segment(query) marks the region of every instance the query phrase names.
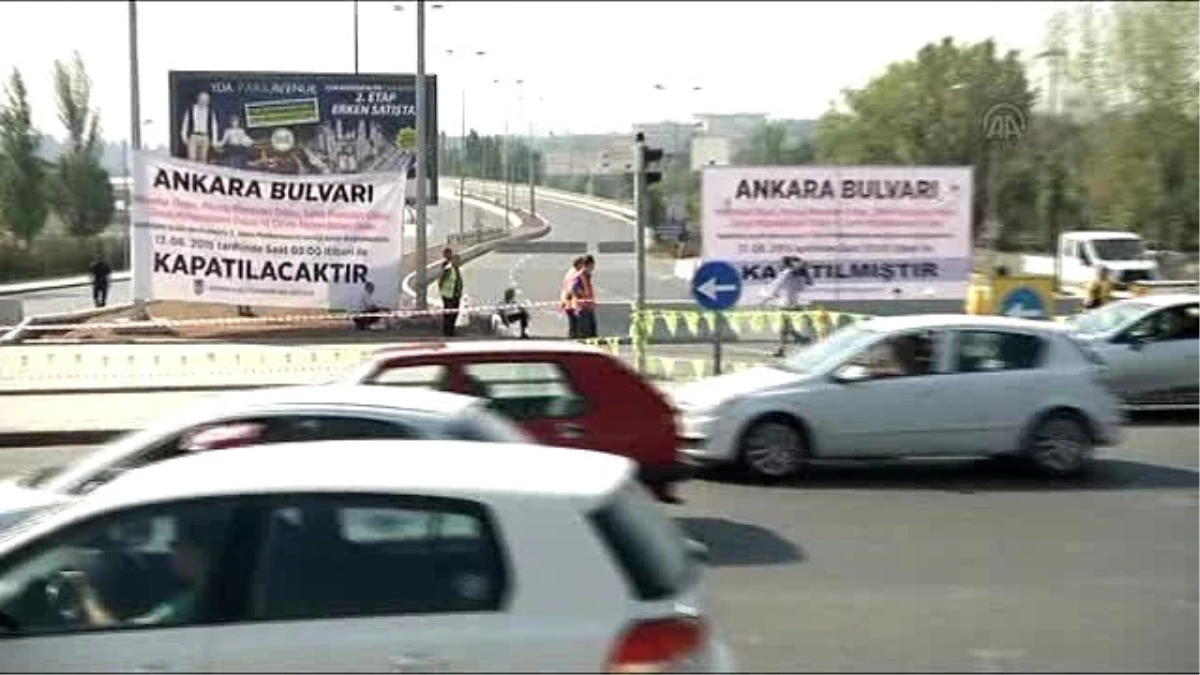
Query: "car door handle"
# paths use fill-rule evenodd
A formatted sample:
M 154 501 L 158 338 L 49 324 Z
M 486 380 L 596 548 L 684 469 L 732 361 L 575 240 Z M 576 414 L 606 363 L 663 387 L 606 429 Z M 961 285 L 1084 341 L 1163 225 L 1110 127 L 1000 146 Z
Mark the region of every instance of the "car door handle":
M 585 431 L 583 425 L 575 423 L 558 423 L 556 426 L 556 430 L 561 437 L 568 438 L 578 438 L 583 436 Z
M 392 672 L 439 672 L 444 669 L 445 663 L 431 655 L 423 654 L 408 654 L 389 658 L 389 667 Z

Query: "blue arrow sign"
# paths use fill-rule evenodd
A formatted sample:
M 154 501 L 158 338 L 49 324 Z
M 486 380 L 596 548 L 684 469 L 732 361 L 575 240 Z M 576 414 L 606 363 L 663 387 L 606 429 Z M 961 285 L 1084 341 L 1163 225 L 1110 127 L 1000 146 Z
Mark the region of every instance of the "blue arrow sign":
M 1002 315 L 1016 318 L 1043 319 L 1047 318 L 1049 314 L 1041 296 L 1037 291 L 1027 286 L 1018 286 L 1007 293 L 1001 300 L 998 306 L 998 313 Z
M 724 311 L 736 305 L 740 298 L 742 290 L 741 276 L 737 268 L 725 261 L 708 261 L 698 267 L 693 276 L 691 285 L 693 298 L 702 308 L 712 311 Z

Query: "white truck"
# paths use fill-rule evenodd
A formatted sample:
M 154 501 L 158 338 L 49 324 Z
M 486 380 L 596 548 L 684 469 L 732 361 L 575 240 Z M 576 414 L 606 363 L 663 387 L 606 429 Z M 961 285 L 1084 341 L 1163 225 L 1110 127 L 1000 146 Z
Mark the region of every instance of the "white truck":
M 1141 281 L 1155 281 L 1161 279 L 1157 262 L 1146 252 L 1143 241 L 1138 234 L 1120 231 L 1088 230 L 1067 232 L 1060 235 L 1058 244 L 1057 261 L 1060 287 L 1073 290 L 1085 287 L 1095 276 L 1097 266 L 1104 266 L 1108 271 L 1116 289 L 1125 290 L 1131 284 Z M 1055 274 L 1055 259 L 1049 256 L 1025 256 L 1022 267 L 1025 273 L 1049 276 Z

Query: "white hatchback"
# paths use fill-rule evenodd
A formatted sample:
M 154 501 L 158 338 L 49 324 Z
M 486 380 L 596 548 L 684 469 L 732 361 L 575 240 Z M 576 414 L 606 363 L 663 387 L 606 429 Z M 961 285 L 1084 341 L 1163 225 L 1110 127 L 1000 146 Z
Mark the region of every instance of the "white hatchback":
M 45 509 L 0 535 L 0 670 L 11 672 L 666 672 L 732 672 L 732 658 L 711 625 L 703 582 L 702 547 L 691 543 L 638 484 L 630 461 L 607 454 L 520 444 L 488 444 L 453 441 L 411 441 L 399 452 L 394 441 L 371 440 L 272 445 L 209 452 L 161 462 L 125 474 L 84 497 Z
M 673 391 L 686 457 L 701 464 L 737 463 L 762 478 L 779 478 L 799 472 L 812 459 L 860 460 L 923 457 L 1021 455 L 1046 474 L 1064 476 L 1079 473 L 1093 456 L 1095 447 L 1117 443 L 1123 418 L 1118 403 L 1105 384 L 1106 370 L 1056 323 L 958 314 L 878 318 L 839 330 L 830 337 L 771 365 L 696 381 Z

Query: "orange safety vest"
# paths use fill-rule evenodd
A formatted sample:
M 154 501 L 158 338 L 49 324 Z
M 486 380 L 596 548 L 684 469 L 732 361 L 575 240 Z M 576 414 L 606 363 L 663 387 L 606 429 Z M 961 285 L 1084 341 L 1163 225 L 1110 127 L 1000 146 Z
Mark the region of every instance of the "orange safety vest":
M 585 271 L 580 271 L 576 277 L 582 281 L 582 290 L 574 295 L 575 307 L 577 311 L 584 310 L 593 310 L 596 301 L 594 289 L 591 278 Z

